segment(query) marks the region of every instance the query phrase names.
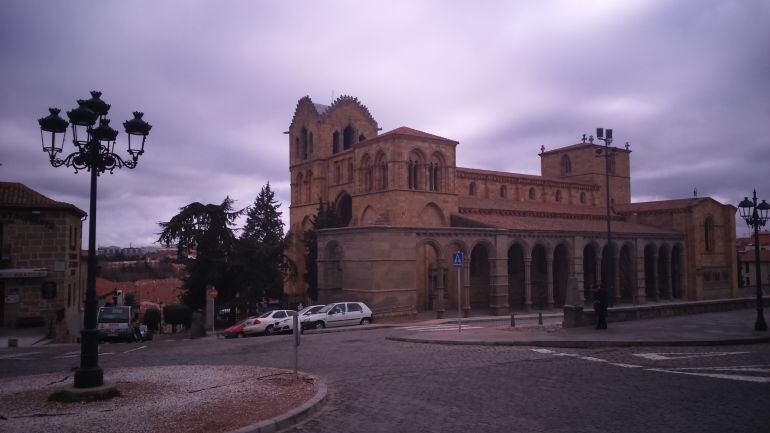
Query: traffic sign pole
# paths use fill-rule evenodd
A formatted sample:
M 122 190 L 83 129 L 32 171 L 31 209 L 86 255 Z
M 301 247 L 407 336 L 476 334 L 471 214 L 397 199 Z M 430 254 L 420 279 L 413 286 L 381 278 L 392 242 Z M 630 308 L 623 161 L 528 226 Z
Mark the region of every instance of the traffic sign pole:
M 456 269 L 457 273 L 457 296 L 458 318 L 458 332 L 461 332 L 462 320 L 462 313 L 461 308 L 462 304 L 461 295 L 461 271 L 463 264 L 463 253 L 459 251 L 452 253 L 452 266 Z

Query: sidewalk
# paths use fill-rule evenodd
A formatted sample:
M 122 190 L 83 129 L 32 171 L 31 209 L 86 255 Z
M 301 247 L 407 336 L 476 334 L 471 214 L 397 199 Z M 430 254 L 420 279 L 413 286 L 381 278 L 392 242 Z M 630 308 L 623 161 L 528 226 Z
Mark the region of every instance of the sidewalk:
M 463 319 L 463 324 L 483 324 L 480 328 L 463 329 L 460 333 L 456 330 L 444 330 L 440 332 L 415 332 L 409 335 L 397 337 L 387 337 L 387 340 L 434 344 L 574 347 L 578 348 L 616 346 L 693 346 L 747 344 L 770 342 L 770 333 L 754 331 L 754 322 L 756 318 L 756 309 L 744 309 L 725 312 L 700 314 L 643 320 L 609 323 L 608 330 L 597 330 L 591 327 L 561 329 L 561 320 L 552 314 L 544 315 L 543 325 L 537 325 L 536 316 L 534 322 L 532 315 L 517 315 L 516 327 L 511 327 L 509 318 L 504 322 L 498 317 L 482 317 Z M 456 318 L 412 323 L 411 326 L 456 323 Z
M 29 328 L 6 328 L 0 327 L 0 348 L 9 348 L 9 339 L 16 339 L 17 347 L 27 347 L 45 345 L 51 341 L 46 338 L 49 330 L 45 327 Z

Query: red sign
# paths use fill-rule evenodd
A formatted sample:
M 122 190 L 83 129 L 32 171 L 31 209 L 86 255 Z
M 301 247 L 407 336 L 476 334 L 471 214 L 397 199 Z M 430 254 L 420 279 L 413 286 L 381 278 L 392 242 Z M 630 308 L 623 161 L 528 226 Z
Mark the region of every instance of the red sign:
M 214 288 L 213 288 L 208 291 L 208 297 L 212 299 L 215 299 L 218 295 L 218 291 Z

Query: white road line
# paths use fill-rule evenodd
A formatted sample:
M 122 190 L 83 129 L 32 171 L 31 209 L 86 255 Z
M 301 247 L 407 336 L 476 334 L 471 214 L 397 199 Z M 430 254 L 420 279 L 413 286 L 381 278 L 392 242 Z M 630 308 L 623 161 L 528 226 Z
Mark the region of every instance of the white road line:
M 582 356 L 578 358 L 580 359 L 594 362 L 608 362 L 608 361 L 603 359 L 587 356 Z
M 728 366 L 706 367 L 690 367 L 670 368 L 666 370 L 701 370 L 724 371 L 737 371 L 742 372 L 765 373 L 770 373 L 770 365 L 746 365 L 742 366 Z
M 640 365 L 629 364 L 619 363 L 610 363 L 610 365 L 626 368 L 642 368 L 642 366 Z
M 21 353 L 5 355 L 0 356 L 0 359 L 18 359 L 22 357 L 39 354 L 43 352 L 27 352 L 25 353 Z
M 706 357 L 725 356 L 747 354 L 751 352 L 696 352 L 684 353 L 670 352 L 668 353 L 646 353 L 632 354 L 635 356 L 655 361 L 664 360 L 671 360 L 692 358 L 701 357 Z
M 532 351 L 539 353 L 546 354 L 550 354 L 555 353 L 553 350 L 541 348 L 533 348 Z
M 581 357 L 581 355 L 573 353 L 553 353 L 555 357 L 556 356 L 575 357 Z
M 397 328 L 400 329 L 410 330 L 429 329 L 442 329 L 446 328 L 455 329 L 457 328 L 457 324 L 440 324 L 438 325 L 419 325 Z M 470 325 L 462 325 L 464 328 Z
M 457 330 L 457 328 L 456 327 L 452 327 L 450 328 L 430 329 L 416 329 L 413 331 L 424 332 L 447 331 L 449 331 Z M 472 329 L 480 329 L 484 327 L 463 326 L 462 328 L 463 330 Z
M 143 349 L 144 349 L 148 346 L 142 346 L 137 348 L 136 348 L 125 351 L 122 353 L 128 353 L 136 351 Z
M 689 375 L 706 377 L 750 382 L 759 383 L 770 383 L 770 377 L 747 376 L 743 375 L 718 374 L 714 373 L 699 373 L 661 369 L 654 368 L 645 370 L 650 371 L 654 371 L 668 373 Z

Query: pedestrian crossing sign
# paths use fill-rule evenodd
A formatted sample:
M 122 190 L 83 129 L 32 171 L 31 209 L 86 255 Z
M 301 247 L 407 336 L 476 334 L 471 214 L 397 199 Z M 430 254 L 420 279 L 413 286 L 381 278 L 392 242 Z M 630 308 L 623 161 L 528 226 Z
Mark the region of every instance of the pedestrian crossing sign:
M 456 252 L 452 253 L 452 266 L 455 268 L 462 268 L 463 264 L 463 253 L 458 251 L 459 252 Z

